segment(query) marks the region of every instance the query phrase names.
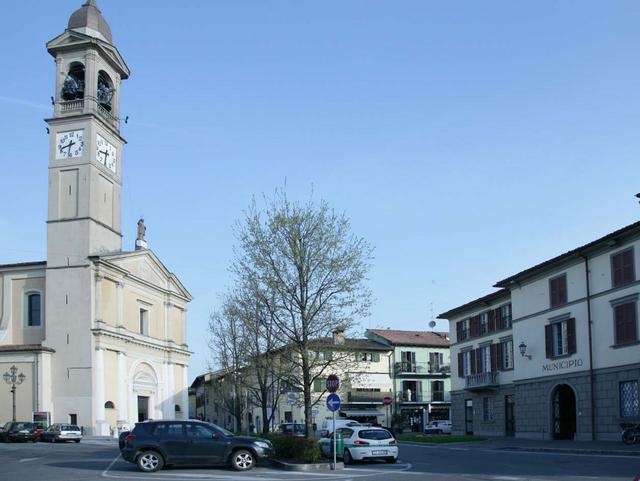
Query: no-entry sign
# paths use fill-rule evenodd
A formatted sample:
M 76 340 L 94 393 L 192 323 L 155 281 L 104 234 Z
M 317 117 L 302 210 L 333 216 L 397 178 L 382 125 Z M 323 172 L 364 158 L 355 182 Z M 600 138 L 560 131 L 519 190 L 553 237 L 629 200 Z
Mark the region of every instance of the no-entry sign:
M 389 396 L 385 396 L 383 399 L 383 403 L 386 407 L 387 406 L 391 404 L 392 404 L 392 398 Z

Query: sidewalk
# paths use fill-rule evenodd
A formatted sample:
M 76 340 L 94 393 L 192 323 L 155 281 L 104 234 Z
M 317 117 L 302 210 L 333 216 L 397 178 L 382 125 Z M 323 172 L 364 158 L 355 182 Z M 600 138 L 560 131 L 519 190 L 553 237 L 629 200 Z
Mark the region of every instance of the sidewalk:
M 535 440 L 505 437 L 490 437 L 487 441 L 481 442 L 469 443 L 465 445 L 475 444 L 487 448 L 501 450 L 526 451 L 555 452 L 577 454 L 600 454 L 630 456 L 640 456 L 640 444 L 632 445 L 626 445 L 621 441 L 586 441 L 546 440 Z

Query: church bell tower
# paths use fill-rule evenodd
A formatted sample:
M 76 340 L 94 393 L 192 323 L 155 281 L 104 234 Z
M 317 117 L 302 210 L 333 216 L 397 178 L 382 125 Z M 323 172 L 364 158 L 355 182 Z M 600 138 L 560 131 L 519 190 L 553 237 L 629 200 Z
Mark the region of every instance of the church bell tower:
M 89 433 L 105 435 L 104 406 L 95 406 L 93 393 L 103 389 L 104 383 L 95 375 L 100 371 L 101 361 L 92 332 L 98 326 L 97 307 L 101 292 L 100 273 L 92 257 L 122 251 L 121 223 L 122 151 L 125 141 L 120 134 L 119 106 L 121 81 L 129 77 L 129 69 L 112 41 L 111 31 L 94 0 L 87 0 L 69 19 L 67 28 L 63 33 L 47 43 L 47 50 L 55 59 L 55 88 L 53 117 L 46 119 L 50 129 L 48 197 L 45 344 L 56 352 L 51 364 L 52 380 L 53 422 L 68 422 L 89 427 Z
M 98 8 L 95 0 L 87 0 L 70 18 L 65 32 L 47 43 L 47 50 L 55 58 L 56 70 L 54 116 L 46 120 L 50 127 L 48 215 L 48 267 L 71 266 L 86 263 L 87 256 L 121 251 L 121 235 L 122 146 L 126 143 L 120 134 L 119 106 L 121 81 L 129 77 L 129 69 L 112 41 L 111 31 Z

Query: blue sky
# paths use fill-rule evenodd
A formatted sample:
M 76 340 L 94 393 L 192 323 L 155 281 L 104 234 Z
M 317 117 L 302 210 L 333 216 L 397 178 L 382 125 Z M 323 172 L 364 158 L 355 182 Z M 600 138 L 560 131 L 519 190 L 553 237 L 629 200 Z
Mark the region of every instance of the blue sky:
M 431 316 L 492 291 L 493 282 L 639 219 L 640 207 L 632 196 L 639 191 L 640 125 L 640 1 L 378 1 L 148 1 L 100 0 L 99 5 L 113 31 L 114 41 L 133 72 L 123 85 L 121 112 L 131 118 L 121 129 L 125 138 L 123 212 L 124 248 L 133 248 L 136 218 L 145 215 L 149 245 L 195 295 L 188 314 L 193 377 L 207 366 L 206 321 L 231 279 L 227 271 L 234 243 L 232 227 L 255 195 L 268 194 L 285 183 L 291 198 L 322 197 L 351 218 L 353 231 L 375 245 L 375 259 L 369 282 L 376 299 L 371 318 L 362 320 L 361 326 L 425 330 Z M 60 33 L 81 0 L 3 3 L 1 41 L 4 67 L 0 80 L 0 165 L 0 264 L 46 258 L 47 138 L 43 118 L 51 114 L 48 99 L 54 92 L 54 65 L 44 43 Z

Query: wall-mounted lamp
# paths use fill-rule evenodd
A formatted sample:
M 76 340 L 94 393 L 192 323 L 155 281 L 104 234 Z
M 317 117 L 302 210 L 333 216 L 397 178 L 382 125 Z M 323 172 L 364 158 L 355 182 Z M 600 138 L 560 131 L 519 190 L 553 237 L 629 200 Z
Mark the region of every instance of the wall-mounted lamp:
M 527 345 L 523 342 L 521 342 L 519 346 L 519 350 L 522 356 L 527 358 L 529 360 L 533 359 L 532 358 L 532 356 L 526 354 L 527 349 Z

